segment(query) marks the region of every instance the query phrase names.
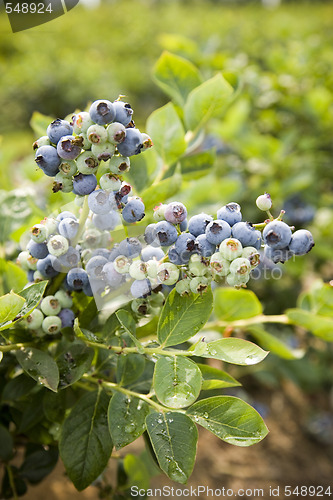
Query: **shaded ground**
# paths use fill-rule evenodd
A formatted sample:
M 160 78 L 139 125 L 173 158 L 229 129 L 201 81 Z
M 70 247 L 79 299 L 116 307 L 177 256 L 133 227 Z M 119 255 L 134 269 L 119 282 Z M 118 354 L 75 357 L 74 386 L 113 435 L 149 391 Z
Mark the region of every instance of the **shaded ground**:
M 329 416 L 329 402 L 327 397 L 318 396 L 314 399 L 304 396 L 294 385 L 287 383 L 281 391 L 256 395 L 256 399 L 267 406 L 268 415 L 264 418 L 271 432 L 260 444 L 247 448 L 240 448 L 226 444 L 204 429 L 200 429 L 197 460 L 193 473 L 187 486 L 196 488 L 200 485 L 215 489 L 220 488 L 233 489 L 232 498 L 273 498 L 269 488 L 275 488 L 274 498 L 286 498 L 284 491 L 285 486 L 297 487 L 306 486 L 325 487 L 331 485 L 331 496 L 333 492 L 333 441 L 332 426 L 326 431 L 325 444 L 312 436 L 306 429 L 306 423 L 315 410 Z M 90 500 L 98 498 L 98 490 L 93 486 L 80 493 L 76 491 L 64 474 L 63 466 L 59 463 L 55 470 L 43 484 L 30 488 L 29 493 L 22 500 Z M 152 488 L 160 488 L 164 485 L 173 486 L 178 489 L 182 486 L 167 480 L 165 477 L 159 476 L 152 480 Z M 125 448 L 126 452 L 136 453 L 142 450 L 144 441 L 140 440 Z M 218 498 L 218 494 L 208 491 L 192 498 Z M 111 481 L 115 473 L 115 461 L 110 460 L 110 470 L 108 475 Z M 308 494 L 299 495 L 306 499 L 314 495 Z M 238 489 L 249 490 L 239 494 Z M 156 495 L 153 498 L 167 498 Z M 276 487 L 281 488 L 278 494 Z M 295 494 L 290 498 L 298 498 Z M 322 497 L 329 499 L 328 495 Z M 331 444 L 326 443 L 330 440 Z

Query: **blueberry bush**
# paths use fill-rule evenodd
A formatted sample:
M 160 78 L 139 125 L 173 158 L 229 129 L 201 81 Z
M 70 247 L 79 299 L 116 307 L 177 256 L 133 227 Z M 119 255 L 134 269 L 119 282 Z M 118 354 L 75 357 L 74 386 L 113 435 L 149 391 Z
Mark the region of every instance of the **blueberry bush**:
M 293 265 L 313 248 L 315 242 L 309 230 L 288 225 L 284 209 L 274 213 L 274 198 L 263 192 L 252 202 L 260 222 L 253 222 L 236 201 L 222 202 L 214 213 L 201 212 L 178 198 L 182 182 L 195 179 L 204 186 L 216 159 L 216 145 L 209 145 L 209 128 L 223 123 L 241 97 L 241 86 L 235 75 L 217 73 L 205 80 L 197 67 L 187 59 L 167 51 L 155 65 L 154 78 L 172 100 L 149 115 L 144 133 L 135 126 L 133 109 L 122 96 L 94 101 L 85 111 L 76 110 L 63 119 L 35 115 L 31 123 L 38 137 L 34 143 L 35 165 L 52 183 L 52 192 L 62 203 L 47 217 L 28 195 L 17 190 L 3 195 L 1 227 L 2 254 L 0 262 L 2 270 L 0 308 L 0 382 L 1 386 L 0 457 L 6 466 L 2 487 L 2 498 L 16 498 L 25 493 L 28 484 L 38 483 L 52 471 L 60 455 L 69 477 L 79 491 L 95 483 L 104 495 L 127 499 L 130 484 L 148 484 L 153 466 L 178 483 L 185 484 L 194 467 L 199 425 L 233 446 L 253 446 L 269 432 L 260 414 L 246 402 L 223 391 L 241 385 L 227 370 L 229 365 L 252 367 L 265 359 L 269 351 L 279 359 L 294 360 L 303 353 L 268 330 L 271 324 L 302 328 L 323 341 L 333 341 L 332 286 L 320 282 L 299 297 L 297 307 L 287 309 L 283 314 L 265 315 L 259 298 L 246 286 L 268 268 L 288 262 Z M 144 435 L 146 455 L 121 458 L 115 452 Z M 112 455 L 119 460 L 118 482 L 111 487 L 103 482 L 103 473 Z M 25 450 L 21 464 L 11 463 L 18 448 Z M 211 365 L 210 360 L 223 361 L 223 370 Z M 15 235 L 15 239 L 5 244 L 7 234 Z

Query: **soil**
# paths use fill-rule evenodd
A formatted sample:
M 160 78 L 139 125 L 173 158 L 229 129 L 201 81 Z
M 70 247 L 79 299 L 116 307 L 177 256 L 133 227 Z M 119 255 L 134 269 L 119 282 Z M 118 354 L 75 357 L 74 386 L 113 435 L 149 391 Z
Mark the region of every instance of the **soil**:
M 222 492 L 208 490 L 204 492 L 192 491 L 192 497 L 200 499 L 225 498 L 229 497 L 246 499 L 269 498 L 286 499 L 284 486 L 290 486 L 293 493 L 290 498 L 316 498 L 322 496 L 325 500 L 331 497 L 324 492 L 329 485 L 333 496 L 333 424 L 327 428 L 325 436 L 309 432 L 308 418 L 312 415 L 325 415 L 332 424 L 333 420 L 329 408 L 329 399 L 327 395 L 307 396 L 291 383 L 287 382 L 281 390 L 270 393 L 266 390 L 255 396 L 267 413 L 265 420 L 270 432 L 264 440 L 256 445 L 244 448 L 228 445 L 204 429 L 200 429 L 196 465 L 187 486 L 183 486 L 168 480 L 164 475 L 157 476 L 152 479 L 151 488 L 161 488 L 166 485 L 175 489 L 203 486 Z M 77 492 L 66 476 L 60 461 L 56 468 L 46 481 L 37 486 L 32 486 L 22 500 L 98 500 L 98 491 L 96 487 L 90 487 L 81 493 Z M 144 446 L 142 437 L 134 443 L 125 448 L 121 453 L 140 453 Z M 111 483 L 115 473 L 115 460 L 111 460 L 107 475 Z M 162 494 L 151 492 L 150 498 L 167 498 Z M 301 490 L 301 486 L 315 486 L 316 490 Z M 174 498 L 185 498 L 186 492 L 182 495 L 174 493 Z

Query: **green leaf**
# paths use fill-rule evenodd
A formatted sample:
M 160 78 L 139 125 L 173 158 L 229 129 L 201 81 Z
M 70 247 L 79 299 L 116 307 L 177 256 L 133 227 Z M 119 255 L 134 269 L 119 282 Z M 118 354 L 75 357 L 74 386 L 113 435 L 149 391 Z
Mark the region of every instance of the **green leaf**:
M 159 342 L 165 347 L 180 344 L 196 334 L 203 326 L 207 321 L 211 313 L 213 302 L 212 292 L 209 288 L 206 292 L 201 295 L 192 293 L 184 297 L 180 296 L 175 289 L 169 294 L 161 313 L 158 325 L 158 330 L 157 334 Z
M 162 157 L 165 164 L 170 165 L 177 161 L 179 157 L 186 151 L 185 132 L 182 123 L 172 103 L 169 103 L 155 111 L 150 115 L 147 121 L 147 132 L 153 140 L 154 146 L 158 154 Z
M 193 130 L 205 124 L 211 117 L 221 117 L 223 112 L 226 108 L 234 91 L 231 85 L 225 79 L 221 73 L 219 73 L 199 86 L 192 90 L 187 99 L 184 109 L 185 122 L 188 129 Z
M 137 398 L 128 396 L 119 392 L 115 392 L 111 399 L 108 410 L 108 423 L 111 436 L 116 449 L 119 449 L 127 445 L 137 439 L 144 431 L 146 427 L 145 419 L 149 412 L 149 407 L 147 403 Z
M 47 419 L 52 423 L 57 422 L 61 422 L 64 420 L 66 408 L 66 395 L 67 395 L 66 391 L 61 391 L 56 393 L 49 391 L 45 391 L 43 399 L 43 411 Z
M 156 184 L 152 185 L 147 188 L 141 193 L 141 197 L 145 203 L 146 211 L 150 210 L 160 203 L 164 202 L 174 195 L 180 190 L 182 181 L 182 176 L 176 172 L 173 176 L 162 180 Z
M 37 450 L 30 453 L 26 456 L 19 470 L 20 472 L 20 476 L 28 480 L 31 484 L 36 484 L 43 480 L 53 470 L 57 463 L 58 457 L 58 449 L 54 446 L 49 446 L 47 449 L 43 448 Z
M 41 393 L 39 388 L 39 390 L 31 395 L 26 405 L 24 406 L 23 411 L 18 429 L 18 433 L 24 433 L 36 426 L 40 423 L 44 416 L 43 411 L 42 397 Z
M 0 259 L 0 274 L 2 278 L 2 282 L 1 284 L 4 291 L 0 293 L 8 292 L 12 290 L 15 291 L 21 290 L 27 282 L 27 276 L 25 271 L 20 267 L 14 263 L 10 261 L 6 261 L 5 259 Z
M 202 386 L 202 390 L 210 390 L 231 387 L 242 386 L 239 382 L 227 373 L 219 369 L 205 364 L 197 363 L 197 364 L 202 374 L 203 379 Z
M 162 356 L 156 363 L 154 374 L 153 384 L 155 391 L 157 397 L 161 403 L 170 408 L 178 409 L 189 406 L 196 400 L 200 393 L 202 379 L 200 370 L 195 363 L 191 360 L 181 356 L 167 357 Z
M 57 355 L 56 360 L 57 366 L 58 364 L 60 378 L 59 389 L 65 388 L 79 380 L 90 368 L 94 355 L 94 350 L 86 345 L 85 343 L 80 340 L 76 340 L 73 342 L 66 342 L 62 351 L 62 352 Z
M 216 154 L 214 149 L 212 150 L 204 151 L 196 154 L 192 154 L 188 156 L 184 156 L 180 161 L 182 176 L 183 174 L 183 179 L 191 181 L 195 179 L 199 179 L 203 176 L 207 175 L 212 168 L 215 162 L 216 158 Z
M 246 319 L 252 317 L 262 314 L 262 307 L 260 302 L 254 293 L 249 290 L 237 290 L 233 288 L 220 288 L 215 292 L 214 303 L 214 311 L 218 319 L 225 321 L 234 321 L 242 319 Z
M 166 473 L 169 478 L 178 483 L 185 484 L 192 472 L 195 460 L 198 432 L 196 427 L 191 420 L 184 414 L 177 412 L 158 413 L 154 412 L 147 416 L 146 421 L 148 434 L 160 467 Z
M 153 71 L 153 75 L 156 82 L 165 93 L 171 97 L 179 106 L 183 106 L 190 91 L 202 83 L 202 79 L 198 70 L 191 62 L 184 58 L 166 51 L 164 51 L 156 63 Z
M 206 343 L 206 350 L 197 354 L 196 350 L 192 351 L 199 356 L 209 358 L 218 359 L 232 364 L 243 365 L 251 365 L 259 363 L 266 357 L 268 353 L 252 342 L 237 338 L 224 338 Z
M 7 329 L 14 325 L 18 320 L 22 319 L 30 314 L 37 306 L 43 294 L 48 283 L 47 281 L 42 281 L 32 285 L 18 292 L 19 296 L 24 299 L 22 306 L 18 313 L 16 314 L 17 320 L 12 319 L 8 321 L 2 322 L 0 325 L 0 331 Z
M 11 292 L 1 297 L 0 298 L 0 323 L 4 323 L 13 320 L 18 314 L 21 310 L 26 300 L 15 293 Z
M 150 477 L 149 472 L 146 466 L 141 457 L 128 453 L 124 458 L 123 464 L 125 472 L 127 476 L 127 482 L 128 486 L 135 485 L 137 488 L 147 490 L 149 487 L 150 481 Z
M 145 358 L 140 354 L 132 353 L 120 355 L 118 358 L 116 375 L 118 384 L 123 386 L 127 386 L 139 378 L 143 372 L 145 367 Z
M 107 418 L 107 414 L 109 399 L 105 392 L 99 390 L 86 393 L 75 405 L 63 424 L 59 446 L 60 455 L 62 459 L 69 477 L 72 481 L 77 489 L 81 491 L 91 484 L 104 470 L 110 457 L 113 446 L 108 427 Z
M 221 439 L 231 444 L 244 447 L 252 445 L 262 440 L 267 435 L 268 430 L 263 420 L 256 410 L 246 403 L 238 398 L 227 396 L 216 396 L 207 399 L 201 400 L 193 404 L 186 412 L 193 420 L 203 427 L 207 429 Z
M 300 309 L 294 308 L 296 309 L 288 309 L 286 313 L 290 322 L 293 324 L 300 326 L 312 332 L 316 336 L 326 341 L 333 341 L 333 318 L 316 314 Z
M 144 353 L 144 349 L 142 345 L 135 335 L 136 331 L 136 322 L 135 322 L 133 317 L 128 311 L 124 310 L 120 310 L 116 312 L 116 314 L 117 318 L 122 326 L 128 334 L 133 342 L 137 348 L 139 353 Z
M 251 335 L 263 348 L 280 357 L 287 360 L 295 359 L 299 359 L 304 356 L 304 351 L 300 349 L 293 349 L 276 337 L 270 333 L 266 332 L 262 327 L 256 326 L 247 327 L 247 330 Z
M 16 351 L 16 357 L 21 366 L 26 373 L 35 380 L 56 393 L 59 381 L 59 372 L 58 367 L 54 359 L 45 352 L 32 347 Z
M 54 119 L 53 117 L 48 116 L 44 115 L 39 112 L 35 111 L 34 113 L 33 111 L 32 117 L 30 121 L 30 125 L 34 132 L 36 136 L 36 137 L 45 136 L 46 134 L 46 130 L 48 126 Z
M 9 380 L 5 386 L 3 390 L 1 401 L 4 402 L 9 402 L 18 400 L 24 396 L 30 393 L 35 386 L 36 388 L 36 382 L 32 378 L 27 376 L 23 373 Z
M 13 439 L 8 429 L 2 425 L 0 423 L 0 444 L 1 442 L 0 451 L 0 459 L 3 461 L 8 461 L 12 458 L 13 454 L 13 445 L 14 447 Z

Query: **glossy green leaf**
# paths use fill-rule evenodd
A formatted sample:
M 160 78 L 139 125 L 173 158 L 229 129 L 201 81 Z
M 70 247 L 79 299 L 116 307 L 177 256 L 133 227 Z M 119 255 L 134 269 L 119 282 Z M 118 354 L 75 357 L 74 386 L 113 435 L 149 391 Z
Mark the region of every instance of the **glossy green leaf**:
M 190 91 L 202 83 L 202 79 L 198 70 L 191 62 L 184 58 L 166 51 L 164 51 L 156 63 L 153 71 L 153 75 L 156 82 L 165 93 L 171 97 L 179 106 L 183 106 Z
M 263 420 L 256 410 L 243 401 L 237 398 L 229 396 L 217 396 L 202 400 L 193 404 L 186 412 L 194 421 L 214 434 L 221 439 L 231 444 L 244 447 L 252 445 L 262 440 L 267 435 L 268 430 Z
M 174 289 L 168 296 L 161 313 L 158 325 L 158 331 L 157 333 L 159 342 L 165 346 L 177 345 L 187 340 L 196 334 L 203 326 L 207 321 L 211 313 L 213 302 L 213 297 L 210 287 L 206 292 L 201 295 L 192 293 L 184 297 L 180 296 Z
M 5 462 L 10 460 L 12 458 L 13 454 L 13 450 L 14 444 L 12 436 L 8 429 L 4 426 L 0 424 L 0 444 L 1 442 L 0 451 L 0 459 Z
M 5 386 L 2 393 L 1 401 L 4 402 L 16 401 L 30 393 L 36 385 L 36 381 L 30 377 L 25 375 L 25 373 L 23 373 L 9 380 Z
M 94 354 L 94 350 L 86 345 L 85 343 L 78 339 L 73 342 L 66 343 L 62 352 L 57 355 L 56 360 L 59 370 L 60 379 L 59 388 L 62 389 L 71 385 L 77 381 L 90 369 Z
M 150 115 L 147 121 L 147 132 L 153 140 L 154 146 L 158 154 L 162 157 L 165 164 L 170 165 L 177 161 L 179 157 L 186 151 L 185 132 L 182 123 L 172 103 L 169 103 L 155 111 Z
M 56 393 L 49 391 L 45 391 L 43 399 L 43 411 L 47 419 L 51 422 L 61 422 L 64 420 L 66 409 L 66 391 L 60 391 Z
M 72 481 L 77 489 L 81 491 L 91 484 L 102 472 L 105 468 L 110 457 L 113 446 L 108 427 L 107 417 L 107 413 L 109 402 L 108 396 L 101 390 L 88 392 L 77 402 L 64 422 L 62 428 L 59 446 L 60 455 L 62 459 L 69 477 Z
M 48 446 L 47 449 L 42 447 L 28 454 L 25 458 L 20 468 L 20 476 L 28 480 L 31 484 L 36 484 L 43 480 L 48 474 L 50 474 L 56 465 L 58 460 L 58 451 L 57 447 L 53 446 Z
M 199 356 L 204 357 L 218 359 L 232 364 L 243 365 L 251 365 L 259 363 L 266 357 L 268 353 L 255 344 L 251 342 L 242 339 L 230 337 L 231 338 L 224 338 L 209 342 L 206 345 L 206 350 L 197 353 L 195 349 L 193 352 Z M 200 346 L 201 350 L 202 346 Z
M 136 322 L 135 322 L 133 317 L 128 311 L 124 310 L 120 310 L 116 312 L 116 315 L 121 325 L 125 330 L 126 331 L 137 348 L 139 353 L 144 353 L 144 349 L 142 345 L 135 335 L 136 333 Z
M 11 321 L 16 317 L 21 310 L 26 300 L 15 293 L 11 292 L 1 297 L 0 298 L 0 324 Z
M 157 360 L 155 367 L 153 383 L 156 396 L 162 404 L 170 408 L 177 409 L 189 406 L 196 400 L 200 393 L 202 379 L 200 370 L 195 363 L 191 360 L 181 356 L 165 357 L 164 356 Z
M 120 355 L 118 358 L 116 374 L 118 384 L 123 386 L 127 386 L 135 381 L 140 377 L 144 370 L 145 366 L 145 358 L 140 354 L 132 353 Z
M 174 195 L 180 190 L 182 182 L 182 176 L 176 172 L 173 176 L 162 180 L 155 184 L 150 186 L 143 191 L 140 196 L 144 201 L 147 212 L 153 208 L 160 203 L 164 202 Z
M 239 382 L 227 373 L 224 371 L 214 367 L 205 364 L 197 363 L 197 367 L 198 366 L 202 374 L 203 379 L 202 386 L 202 390 L 210 390 L 231 387 L 242 386 Z
M 56 392 L 59 382 L 59 372 L 57 364 L 51 356 L 45 352 L 32 347 L 31 348 L 27 348 L 16 351 L 16 356 L 18 361 L 25 372 L 32 378 L 52 391 Z
M 204 125 L 211 117 L 221 117 L 223 112 L 226 108 L 234 91 L 232 87 L 223 76 L 220 72 L 191 91 L 186 101 L 184 109 L 185 122 L 188 129 L 193 130 L 200 126 Z
M 166 473 L 169 478 L 178 483 L 185 484 L 192 472 L 195 460 L 198 432 L 196 427 L 189 417 L 182 413 L 176 412 L 157 413 L 153 411 L 146 419 L 147 429 L 151 443 L 161 469 Z
M 262 307 L 260 302 L 254 293 L 249 290 L 237 290 L 233 288 L 218 288 L 214 295 L 214 311 L 218 319 L 225 321 L 234 321 L 242 319 L 246 319 L 252 317 L 262 314 Z
M 15 316 L 18 319 L 6 321 L 0 324 L 0 331 L 7 329 L 14 325 L 17 321 L 29 315 L 35 308 L 38 304 L 43 295 L 48 282 L 46 281 L 42 281 L 38 283 L 33 284 L 17 293 L 19 296 L 24 299 L 24 301 L 21 308 Z
M 110 401 L 108 412 L 108 423 L 111 436 L 115 447 L 119 449 L 127 445 L 137 439 L 144 431 L 146 427 L 145 419 L 149 412 L 149 405 L 142 400 L 134 397 L 130 397 L 120 392 L 115 392 Z
M 288 309 L 286 313 L 290 322 L 293 324 L 300 326 L 312 332 L 316 336 L 326 341 L 333 341 L 333 319 L 327 316 L 323 316 L 316 314 L 300 309 L 294 308 L 296 309 Z
M 34 427 L 40 424 L 44 416 L 41 390 L 39 390 L 31 395 L 28 400 L 26 404 L 24 405 L 23 410 L 18 428 L 18 433 L 25 433 L 30 430 Z
M 252 326 L 247 328 L 247 330 L 259 345 L 263 348 L 280 357 L 284 359 L 299 359 L 304 356 L 304 351 L 300 349 L 293 349 L 276 337 L 259 326 Z

